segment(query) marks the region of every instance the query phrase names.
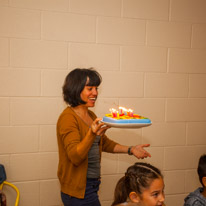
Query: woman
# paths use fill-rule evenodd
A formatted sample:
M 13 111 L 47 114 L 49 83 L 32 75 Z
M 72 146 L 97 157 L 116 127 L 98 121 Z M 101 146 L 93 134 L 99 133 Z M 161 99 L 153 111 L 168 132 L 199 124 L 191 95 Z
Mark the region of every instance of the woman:
M 97 193 L 99 189 L 100 179 L 101 176 L 100 171 L 101 151 L 112 153 L 127 153 L 132 154 L 138 158 L 144 158 L 152 156 L 143 148 L 149 146 L 149 144 L 142 145 L 138 145 L 131 147 L 121 145 L 109 139 L 105 134 L 108 127 L 100 122 L 101 118 L 97 118 L 95 114 L 87 108 L 94 107 L 98 96 L 98 87 L 101 82 L 101 77 L 99 73 L 91 68 L 89 69 L 75 69 L 67 75 L 63 88 L 63 96 L 65 101 L 69 106 L 63 111 L 58 120 L 57 125 L 57 134 L 59 154 L 58 176 L 61 187 L 61 194 L 62 200 L 65 206 L 84 206 L 82 205 L 100 206 L 100 204 Z

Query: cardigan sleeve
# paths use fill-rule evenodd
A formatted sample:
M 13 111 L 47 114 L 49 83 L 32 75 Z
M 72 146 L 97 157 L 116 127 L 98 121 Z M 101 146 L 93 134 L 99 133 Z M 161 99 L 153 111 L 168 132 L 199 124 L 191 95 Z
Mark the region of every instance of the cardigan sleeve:
M 73 115 L 69 113 L 65 113 L 67 114 L 63 114 L 60 118 L 57 125 L 57 135 L 59 140 L 57 141 L 61 141 L 62 146 L 66 153 L 69 159 L 72 163 L 73 164 L 77 166 L 83 162 L 87 157 L 87 156 L 84 157 L 79 155 L 79 154 L 77 151 L 77 146 L 84 137 L 80 129 L 81 125 L 80 124 L 74 115 Z M 84 135 L 95 135 L 91 133 L 86 133 L 87 129 L 85 127 L 85 133 Z
M 119 144 L 118 143 L 110 139 L 105 135 L 103 135 L 102 140 L 102 149 L 104 152 L 113 153 L 114 153 L 114 149 L 115 145 Z

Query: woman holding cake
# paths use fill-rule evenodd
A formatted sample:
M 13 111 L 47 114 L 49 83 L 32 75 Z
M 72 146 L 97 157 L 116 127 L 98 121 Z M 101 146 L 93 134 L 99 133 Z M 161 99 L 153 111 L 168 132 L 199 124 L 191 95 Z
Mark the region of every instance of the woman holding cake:
M 91 68 L 89 69 L 75 69 L 68 74 L 63 85 L 63 93 L 64 101 L 69 105 L 61 114 L 57 123 L 57 135 L 59 155 L 58 176 L 61 187 L 61 196 L 64 206 L 100 206 L 100 204 L 97 193 L 99 189 L 100 179 L 101 176 L 100 171 L 101 155 L 102 151 L 112 153 L 127 153 L 141 159 L 152 156 L 143 147 L 149 147 L 149 144 L 138 145 L 130 147 L 119 144 L 109 139 L 105 134 L 106 131 L 109 127 L 100 122 L 101 118 L 97 118 L 96 116 L 88 107 L 95 107 L 95 102 L 98 96 L 98 87 L 101 83 L 101 77 L 99 73 Z

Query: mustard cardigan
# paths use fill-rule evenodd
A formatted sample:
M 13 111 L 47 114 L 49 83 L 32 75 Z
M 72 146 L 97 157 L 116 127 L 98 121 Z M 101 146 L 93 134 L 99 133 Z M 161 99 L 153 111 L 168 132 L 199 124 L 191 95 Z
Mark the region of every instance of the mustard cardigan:
M 86 185 L 86 180 L 88 164 L 88 156 L 80 156 L 77 152 L 77 144 L 87 135 L 94 135 L 89 128 L 89 126 L 70 108 L 72 107 L 67 107 L 61 114 L 58 120 L 57 125 L 57 138 L 58 144 L 59 160 L 57 176 L 58 176 L 60 183 L 62 192 L 71 196 L 79 198 L 84 198 L 85 191 Z M 114 148 L 117 143 L 111 140 L 104 134 L 100 142 L 100 158 L 102 151 L 112 153 Z M 97 117 L 93 112 L 89 110 L 89 113 L 93 120 Z

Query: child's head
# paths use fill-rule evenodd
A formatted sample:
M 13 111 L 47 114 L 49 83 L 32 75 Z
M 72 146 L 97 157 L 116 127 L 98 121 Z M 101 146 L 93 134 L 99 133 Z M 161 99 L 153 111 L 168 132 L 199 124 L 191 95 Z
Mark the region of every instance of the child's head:
M 164 186 L 163 177 L 159 169 L 158 169 L 150 164 L 146 163 L 142 163 L 138 162 L 140 163 L 136 163 L 128 168 L 126 173 L 125 174 L 118 182 L 115 189 L 114 200 L 113 204 L 111 205 L 113 206 L 117 204 L 125 202 L 129 199 L 132 202 L 140 203 L 141 205 L 146 206 L 150 206 L 163 205 L 164 199 Z
M 200 183 L 204 186 L 202 187 L 206 187 L 206 154 L 205 154 L 201 156 L 199 160 L 197 172 L 198 172 Z

